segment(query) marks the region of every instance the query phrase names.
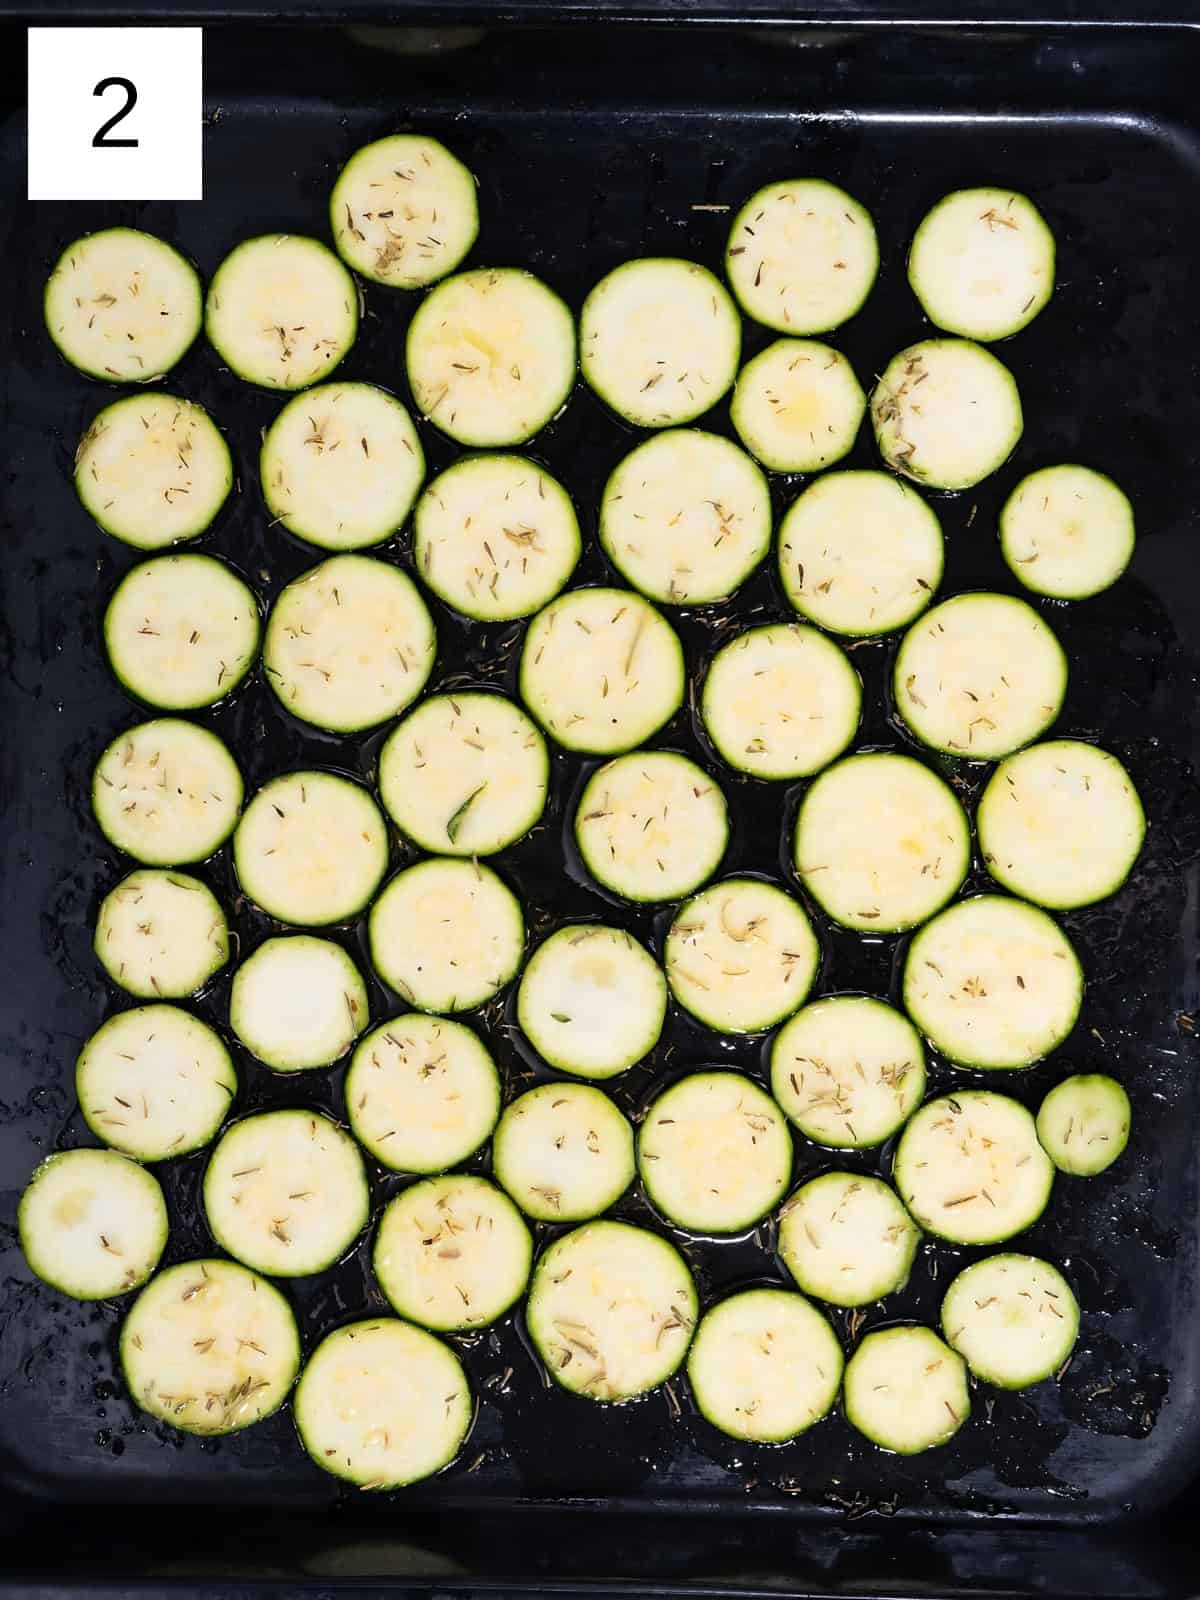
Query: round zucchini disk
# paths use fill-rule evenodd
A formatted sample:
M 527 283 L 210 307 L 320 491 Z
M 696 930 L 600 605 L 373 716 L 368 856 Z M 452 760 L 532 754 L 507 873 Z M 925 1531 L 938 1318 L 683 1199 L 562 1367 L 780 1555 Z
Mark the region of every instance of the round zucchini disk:
M 1129 1138 L 1131 1111 L 1129 1097 L 1122 1085 L 1106 1074 L 1081 1074 L 1066 1078 L 1045 1096 L 1036 1116 L 1037 1137 L 1058 1170 L 1073 1176 L 1092 1177 L 1107 1169 L 1124 1151 Z
M 985 348 L 964 340 L 932 338 L 901 351 L 887 366 L 872 395 L 871 410 L 877 445 L 887 465 L 931 489 L 958 490 L 974 486 L 999 468 L 1011 454 L 1023 432 L 1023 414 L 1017 386 L 1011 372 Z
M 509 1104 L 496 1128 L 491 1155 L 495 1177 L 529 1217 L 548 1222 L 583 1221 L 600 1214 L 619 1199 L 635 1177 L 634 1136 L 630 1123 L 608 1096 L 591 1084 L 553 1082 L 537 1085 Z
M 330 221 L 336 248 L 348 265 L 363 276 L 391 287 L 415 290 L 454 271 L 475 241 L 479 226 L 476 182 L 469 170 L 434 137 L 402 133 L 381 139 L 357 149 L 340 173 L 330 197 Z
M 196 994 L 229 959 L 229 931 L 224 913 L 208 886 L 188 874 L 143 868 L 129 874 L 104 897 L 98 913 L 94 943 L 95 953 L 113 981 L 129 992 L 144 998 L 178 998 Z
M 984 342 L 1008 337 L 1027 325 L 1049 301 L 1055 282 L 1055 240 L 1039 211 L 1026 196 L 1009 190 L 983 187 L 956 191 L 944 197 L 925 215 L 914 236 L 908 260 L 908 279 L 925 313 L 935 325 L 949 332 Z
M 1081 465 L 1048 467 L 1024 477 L 1006 502 L 1000 516 L 1000 547 L 1010 570 L 1028 590 L 1057 599 L 1081 599 L 1100 593 L 1120 577 L 1132 557 L 1135 541 L 1134 509 L 1123 492 L 1109 477 Z
M 942 1302 L 941 1325 L 947 1341 L 964 1357 L 975 1377 L 1003 1388 L 1021 1389 L 1055 1374 L 1069 1357 L 1078 1336 L 1079 1306 L 1064 1276 L 1050 1263 L 1029 1255 L 997 1254 L 969 1266 L 954 1279 Z
M 651 954 L 627 932 L 595 923 L 566 925 L 550 935 L 530 957 L 517 994 L 517 1018 L 522 1029 L 541 1056 L 555 1068 L 586 1078 L 602 1079 L 616 1075 L 641 1061 L 657 1044 L 666 1014 L 667 986 L 661 970 Z
M 97 823 L 111 844 L 150 866 L 168 866 L 205 860 L 224 842 L 236 824 L 244 793 L 241 773 L 221 738 L 195 723 L 175 718 L 160 718 L 137 725 L 113 739 L 102 754 L 93 773 L 92 804 Z
M 805 1294 L 843 1307 L 864 1305 L 904 1288 L 921 1234 L 890 1186 L 877 1178 L 851 1172 L 828 1172 L 802 1185 L 784 1206 L 779 1222 L 779 1251 L 785 1265 Z
M 740 372 L 731 405 L 731 420 L 745 447 L 771 471 L 813 473 L 843 458 L 854 445 L 866 407 L 866 397 L 846 356 L 828 346 L 812 341 L 780 339 L 752 359 Z
M 267 939 L 240 967 L 233 981 L 230 1002 L 230 1026 L 248 1050 L 276 1072 L 287 1072 L 327 1066 L 340 1059 L 368 1023 L 368 999 L 363 979 L 347 953 L 334 942 L 302 934 Z
M 45 1283 L 78 1300 L 95 1300 L 112 1298 L 140 1285 L 153 1273 L 167 1240 L 168 1218 L 162 1191 L 154 1176 L 132 1160 L 111 1150 L 76 1149 L 51 1155 L 36 1169 L 17 1207 L 20 1243 L 30 1267 Z
M 929 1328 L 905 1325 L 875 1330 L 864 1337 L 847 1364 L 844 1380 L 844 1407 L 850 1424 L 875 1444 L 901 1455 L 915 1454 L 948 1442 L 969 1417 L 971 1406 L 965 1362 Z

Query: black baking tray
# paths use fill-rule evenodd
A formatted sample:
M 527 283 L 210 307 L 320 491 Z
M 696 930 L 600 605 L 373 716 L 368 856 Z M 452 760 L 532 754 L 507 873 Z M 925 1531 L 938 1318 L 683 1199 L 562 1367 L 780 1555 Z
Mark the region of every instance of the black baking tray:
M 1195 286 L 1200 190 L 1199 34 L 1182 26 L 876 26 L 888 11 L 806 22 L 755 6 L 722 28 L 618 24 L 598 10 L 568 26 L 496 25 L 482 6 L 456 12 L 452 29 L 422 6 L 419 26 L 261 30 L 231 25 L 207 31 L 206 198 L 202 204 L 27 204 L 20 83 L 9 82 L 0 137 L 0 352 L 5 446 L 0 534 L 0 952 L 0 1577 L 18 1594 L 106 1585 L 331 1589 L 336 1584 L 723 1594 L 1186 1596 L 1200 1586 L 1192 1529 L 1200 1501 L 1200 1319 L 1197 1060 L 1200 695 L 1200 314 Z M 609 1411 L 544 1388 L 515 1319 L 461 1346 L 484 1406 L 462 1460 L 442 1477 L 386 1499 L 348 1494 L 302 1456 L 287 1413 L 227 1441 L 186 1440 L 133 1411 L 114 1365 L 118 1307 L 76 1305 L 33 1281 L 15 1243 L 15 1200 L 38 1158 L 86 1138 L 70 1085 L 78 1045 L 114 1004 L 89 949 L 96 903 L 124 868 L 90 821 L 87 773 L 107 738 L 139 716 L 103 665 L 100 608 L 132 556 L 89 524 L 70 488 L 73 445 L 106 394 L 58 362 L 40 325 L 40 285 L 63 242 L 114 219 L 164 233 L 210 272 L 236 239 L 263 230 L 326 232 L 325 201 L 336 168 L 359 142 L 410 125 L 442 135 L 480 176 L 484 225 L 473 262 L 528 265 L 576 306 L 602 271 L 636 252 L 681 253 L 718 267 L 729 207 L 772 178 L 808 171 L 845 184 L 878 221 L 885 267 L 868 307 L 835 337 L 865 380 L 924 326 L 903 278 L 904 245 L 928 203 L 949 188 L 983 180 L 1027 189 L 1059 237 L 1059 287 L 1048 311 L 1003 350 L 1024 394 L 1028 431 L 1011 463 L 976 491 L 937 500 L 948 539 L 947 589 L 1013 585 L 995 550 L 996 510 L 1023 471 L 1080 458 L 1110 471 L 1134 496 L 1142 536 L 1131 572 L 1104 596 L 1074 607 L 1044 606 L 1074 663 L 1060 730 L 1100 740 L 1125 758 L 1144 795 L 1151 826 L 1143 859 L 1119 896 L 1065 919 L 1090 979 L 1079 1027 L 1053 1061 L 1004 1083 L 1031 1104 L 1067 1070 L 1113 1070 L 1130 1088 L 1135 1120 L 1131 1150 L 1104 1179 L 1059 1184 L 1049 1213 L 1022 1240 L 1064 1264 L 1083 1304 L 1082 1341 L 1063 1379 L 1017 1396 L 980 1390 L 974 1419 L 949 1447 L 908 1462 L 874 1451 L 836 1417 L 787 1448 L 736 1447 L 661 1394 Z M 165 385 L 208 406 L 231 435 L 241 489 L 204 545 L 233 561 L 266 599 L 315 557 L 267 522 L 254 474 L 258 434 L 280 403 L 237 382 L 201 344 Z M 535 935 L 572 915 L 615 917 L 655 942 L 662 919 L 618 910 L 563 867 L 564 821 L 585 764 L 559 754 L 546 821 L 497 863 L 530 901 Z M 255 783 L 301 762 L 370 775 L 378 740 L 330 740 L 286 718 L 257 675 L 213 715 Z M 598 489 L 634 437 L 582 389 L 530 448 L 575 494 L 589 543 L 580 577 L 606 577 L 594 536 Z M 779 843 L 797 791 L 723 776 L 737 822 L 728 866 L 786 876 Z M 628 1108 L 687 1066 L 725 1061 L 761 1074 L 761 1042 L 721 1041 L 675 1014 L 658 1052 L 615 1090 Z M 436 684 L 510 684 L 520 627 L 468 627 L 435 605 L 441 641 Z M 362 335 L 342 371 L 405 391 L 401 340 L 413 299 L 368 286 Z M 308 1342 L 378 1301 L 361 1247 L 332 1273 L 290 1286 Z M 898 942 L 837 934 L 817 917 L 826 956 L 822 987 L 893 992 Z M 680 617 L 693 678 L 733 620 L 787 614 L 766 570 L 736 600 Z M 686 1242 L 706 1295 L 778 1275 L 767 1238 L 717 1245 Z M 240 1110 L 289 1099 L 341 1110 L 338 1070 L 283 1082 L 244 1058 Z M 206 1248 L 197 1156 L 166 1168 L 174 1260 Z M 942 1285 L 969 1252 L 926 1244 L 908 1290 L 864 1322 L 935 1314 Z M 892 644 L 855 647 L 869 709 L 860 744 L 902 746 L 883 691 Z M 530 1074 L 500 1001 L 480 1015 L 514 1091 Z M 223 855 L 206 868 L 248 948 L 269 926 L 242 903 Z M 686 708 L 656 742 L 709 759 Z M 972 804 L 981 770 L 943 766 Z M 828 1165 L 828 1155 L 798 1141 L 798 1172 Z M 199 1009 L 222 1021 L 228 986 L 217 983 Z M 425 428 L 432 470 L 455 451 Z M 977 1081 L 934 1061 L 934 1084 Z M 777 510 L 804 481 L 776 479 Z M 621 1213 L 660 1226 L 634 1196 Z M 377 1205 L 397 1186 L 376 1172 Z M 848 464 L 873 461 L 865 436 Z M 403 536 L 385 553 L 407 564 Z M 729 431 L 725 406 L 705 423 Z M 372 1009 L 396 1007 L 376 985 Z

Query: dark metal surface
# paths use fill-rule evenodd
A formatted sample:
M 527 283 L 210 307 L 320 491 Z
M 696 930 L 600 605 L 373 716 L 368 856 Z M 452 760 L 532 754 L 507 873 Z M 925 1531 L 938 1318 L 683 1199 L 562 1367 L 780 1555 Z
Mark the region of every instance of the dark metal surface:
M 343 37 L 210 35 L 205 202 L 192 205 L 27 205 L 21 116 L 2 130 L 4 431 L 0 951 L 0 1222 L 6 1247 L 0 1321 L 0 1554 L 8 1573 L 78 1567 L 106 1573 L 424 1581 L 627 1577 L 645 1594 L 664 1584 L 879 1593 L 951 1592 L 961 1575 L 992 1593 L 1026 1593 L 1052 1568 L 1055 1593 L 1184 1594 L 1190 1577 L 1172 1550 L 1200 1465 L 1196 1042 L 1198 796 L 1190 769 L 1200 753 L 1196 233 L 1200 131 L 1187 108 L 1200 42 L 1189 32 L 1067 35 L 1032 30 L 1006 41 L 805 32 L 789 37 L 575 28 L 569 35 L 508 31 L 414 57 Z M 97 619 L 131 554 L 92 527 L 70 488 L 71 452 L 106 393 L 57 361 L 39 321 L 44 273 L 71 236 L 116 219 L 164 233 L 210 272 L 238 238 L 267 229 L 326 235 L 325 200 L 336 168 L 361 141 L 409 125 L 442 135 L 480 177 L 483 229 L 471 262 L 527 265 L 575 305 L 606 268 L 641 251 L 688 254 L 717 268 L 731 205 L 770 179 L 809 171 L 845 184 L 876 216 L 885 265 L 867 308 L 835 337 L 865 381 L 924 326 L 903 277 L 904 246 L 927 204 L 951 187 L 983 180 L 1027 189 L 1057 232 L 1060 286 L 1048 310 L 1000 352 L 1022 387 L 1028 429 L 1013 461 L 974 492 L 935 500 L 949 539 L 945 591 L 1014 585 L 996 552 L 995 514 L 1027 469 L 1074 458 L 1106 469 L 1133 495 L 1142 536 L 1131 572 L 1105 596 L 1070 607 L 1041 603 L 1069 653 L 1073 673 L 1059 731 L 1097 739 L 1125 758 L 1145 798 L 1151 832 L 1132 881 L 1111 902 L 1064 918 L 1090 980 L 1079 1027 L 1051 1062 L 1002 1083 L 1030 1104 L 1069 1070 L 1112 1070 L 1129 1087 L 1136 1119 L 1129 1153 L 1094 1182 L 1059 1180 L 1049 1212 L 1019 1243 L 1064 1265 L 1083 1305 L 1082 1341 L 1064 1378 L 1017 1396 L 979 1389 L 972 1421 L 947 1448 L 907 1461 L 875 1451 L 836 1416 L 788 1447 L 738 1447 L 660 1394 L 614 1409 L 546 1389 L 514 1319 L 459 1344 L 484 1405 L 461 1461 L 439 1479 L 367 1505 L 307 1462 L 286 1412 L 226 1441 L 190 1440 L 135 1413 L 113 1364 L 120 1307 L 75 1305 L 32 1279 L 14 1242 L 15 1199 L 41 1155 L 87 1139 L 71 1087 L 75 1052 L 114 1005 L 89 948 L 96 903 L 124 868 L 90 821 L 87 775 L 105 740 L 139 716 L 104 667 Z M 266 599 L 318 556 L 268 525 L 255 482 L 257 436 L 280 402 L 239 383 L 200 345 L 164 386 L 206 404 L 232 440 L 241 490 L 200 547 L 231 559 Z M 496 863 L 527 901 L 534 935 L 573 915 L 614 918 L 657 943 L 662 919 L 620 910 L 562 870 L 567 804 L 585 764 L 559 755 L 546 821 Z M 288 719 L 257 674 L 208 720 L 228 737 L 252 785 L 301 763 L 370 774 L 379 740 L 329 739 Z M 589 544 L 580 579 L 607 577 L 594 537 L 599 487 L 635 436 L 582 389 L 532 447 L 575 495 Z M 727 867 L 786 873 L 782 840 L 799 791 L 719 774 L 738 819 Z M 762 1043 L 722 1041 L 675 1013 L 652 1060 L 613 1087 L 629 1109 L 684 1067 L 723 1061 L 761 1072 Z M 467 627 L 434 602 L 442 648 L 432 684 L 511 683 L 519 626 Z M 288 1286 L 310 1348 L 323 1331 L 380 1302 L 362 1243 L 335 1271 Z M 415 298 L 368 285 L 361 338 L 340 372 L 404 391 L 401 338 Z M 835 933 L 817 916 L 826 958 L 820 987 L 894 994 L 898 942 Z M 680 616 L 692 677 L 733 622 L 787 614 L 768 570 L 731 602 Z M 683 1240 L 706 1297 L 779 1273 L 766 1238 L 716 1244 Z M 864 1329 L 903 1315 L 934 1319 L 946 1281 L 974 1253 L 927 1242 L 906 1292 L 867 1312 Z M 341 1109 L 341 1069 L 280 1080 L 241 1054 L 240 1110 L 286 1101 Z M 203 1154 L 160 1168 L 172 1208 L 171 1260 L 210 1248 L 199 1201 Z M 858 744 L 904 747 L 883 694 L 893 644 L 856 647 L 868 708 Z M 225 851 L 203 871 L 232 912 L 245 953 L 271 926 L 238 900 Z M 515 1092 L 529 1071 L 498 1002 L 478 1016 Z M 657 742 L 705 755 L 686 709 Z M 972 806 L 985 771 L 941 762 Z M 216 983 L 197 1009 L 224 1024 L 228 979 Z M 828 1154 L 797 1139 L 798 1174 L 831 1165 Z M 983 1080 L 934 1062 L 931 1088 Z M 456 451 L 423 428 L 433 470 Z M 618 1211 L 660 1227 L 635 1194 Z M 777 511 L 804 481 L 775 479 Z M 373 1017 L 401 1008 L 375 985 Z M 54 1537 L 63 1514 L 73 1519 L 73 1549 Z M 868 433 L 847 464 L 874 464 Z M 399 1182 L 375 1173 L 376 1208 Z M 360 928 L 339 935 L 365 961 Z M 408 565 L 405 536 L 383 553 Z M 723 405 L 705 423 L 729 431 Z

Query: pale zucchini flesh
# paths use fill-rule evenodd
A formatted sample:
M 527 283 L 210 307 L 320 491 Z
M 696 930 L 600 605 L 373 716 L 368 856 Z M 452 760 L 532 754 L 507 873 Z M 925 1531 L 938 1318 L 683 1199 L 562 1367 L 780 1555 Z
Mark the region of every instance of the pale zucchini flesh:
M 18 1204 L 19 1240 L 30 1268 L 42 1281 L 78 1300 L 106 1300 L 135 1288 L 152 1275 L 167 1241 L 168 1221 L 163 1193 L 155 1177 L 132 1160 L 111 1150 L 76 1149 L 50 1155 L 35 1171 Z
M 341 171 L 330 196 L 330 222 L 335 245 L 343 260 L 360 275 L 390 287 L 416 290 L 454 271 L 475 242 L 479 226 L 477 188 L 473 174 L 439 141 L 426 135 L 396 134 L 370 143 L 355 151 Z
M 903 1455 L 920 1453 L 948 1442 L 969 1417 L 971 1406 L 965 1362 L 929 1328 L 905 1325 L 876 1330 L 864 1337 L 847 1364 L 844 1381 L 844 1402 L 847 1418 L 855 1429 L 884 1449 Z
M 931 489 L 959 490 L 974 486 L 1000 467 L 1014 450 L 1024 428 L 1021 401 L 1013 374 L 984 347 L 961 339 L 929 339 L 903 350 L 887 365 L 872 395 L 871 412 L 877 445 L 886 465 Z
M 640 1062 L 657 1044 L 666 1015 L 667 987 L 662 971 L 650 953 L 627 932 L 594 922 L 563 926 L 543 942 L 529 960 L 517 991 L 517 1021 L 532 1045 L 549 1064 L 577 1076 L 598 1079 L 610 1078 Z
M 306 935 L 290 935 L 266 939 L 242 965 L 234 977 L 230 1000 L 230 1026 L 249 1052 L 277 1072 L 326 1067 L 341 1058 L 368 1023 L 368 998 L 361 974 L 345 951 L 336 943 Z
M 952 1282 L 941 1304 L 941 1326 L 948 1343 L 964 1358 L 976 1378 L 1009 1390 L 1027 1387 L 1057 1373 L 1070 1356 L 1078 1336 L 1079 1308 L 1072 1290 L 1060 1271 L 1048 1262 L 1029 1255 L 996 1254 L 965 1268 Z
M 1037 1137 L 1057 1169 L 1073 1176 L 1091 1177 L 1105 1170 L 1123 1153 L 1128 1141 L 1131 1119 L 1129 1096 L 1121 1084 L 1107 1074 L 1083 1074 L 1070 1076 L 1045 1095 L 1036 1117 Z
M 803 1292 L 833 1305 L 859 1307 L 901 1290 L 907 1282 L 921 1233 L 890 1186 L 878 1178 L 850 1172 L 828 1172 L 802 1185 L 788 1201 L 780 1216 L 778 1246 L 784 1264 Z
M 491 1162 L 496 1179 L 529 1217 L 546 1222 L 583 1221 L 600 1214 L 619 1199 L 635 1176 L 634 1137 L 630 1122 L 607 1095 L 588 1084 L 554 1082 L 539 1085 L 521 1095 L 506 1108 L 494 1133 Z
M 229 958 L 229 930 L 223 910 L 209 888 L 193 876 L 159 869 L 141 869 L 127 875 L 100 903 L 94 940 L 95 953 L 113 981 L 132 994 L 144 998 L 181 998 L 197 993 Z
M 968 338 L 989 341 L 1007 338 L 1031 322 L 1046 305 L 1054 288 L 1055 239 L 1037 207 L 1023 194 L 990 186 L 956 191 L 942 198 L 924 217 L 913 238 L 908 261 L 908 280 L 928 318 L 939 328 Z
M 1132 558 L 1136 535 L 1133 509 L 1126 495 L 1108 476 L 1078 464 L 1042 468 L 1021 480 L 1000 513 L 1000 539 L 1002 555 L 1015 576 L 1028 590 L 1057 599 L 1083 599 L 1104 591 L 1120 577 Z
M 866 410 L 866 396 L 848 359 L 832 347 L 815 341 L 782 338 L 751 359 L 739 374 L 731 404 L 731 420 L 740 440 L 755 458 L 772 471 L 814 473 L 839 461 L 852 449 Z
M 215 734 L 189 721 L 163 717 L 138 725 L 115 737 L 101 755 L 93 774 L 92 806 L 99 827 L 113 845 L 149 866 L 170 866 L 205 860 L 224 842 L 236 824 L 244 793 L 242 776 L 228 748 Z

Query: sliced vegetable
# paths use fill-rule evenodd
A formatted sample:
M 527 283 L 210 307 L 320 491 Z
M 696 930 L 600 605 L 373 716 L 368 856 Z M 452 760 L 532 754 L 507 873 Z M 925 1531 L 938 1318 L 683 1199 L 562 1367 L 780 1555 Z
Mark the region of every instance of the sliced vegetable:
M 128 1292 L 151 1277 L 167 1241 L 168 1219 L 162 1191 L 155 1177 L 133 1161 L 111 1150 L 76 1149 L 52 1154 L 38 1166 L 20 1198 L 17 1221 L 21 1246 L 32 1272 L 52 1287 L 80 1301 L 106 1299 Z
M 887 365 L 872 396 L 871 411 L 877 445 L 888 466 L 932 489 L 958 490 L 974 486 L 1000 467 L 1014 450 L 1023 430 L 1023 413 L 1017 386 L 1010 371 L 988 350 L 962 339 L 930 339 L 904 349 Z
M 739 375 L 731 404 L 731 420 L 743 444 L 765 467 L 778 472 L 815 472 L 842 459 L 853 448 L 866 408 L 866 397 L 848 359 L 832 347 L 815 341 L 781 338 L 748 362 Z
M 230 1001 L 230 1026 L 249 1051 L 275 1071 L 286 1072 L 327 1066 L 340 1059 L 369 1022 L 367 994 L 361 975 L 348 954 L 334 942 L 305 935 L 293 935 L 268 939 L 244 962 L 234 977 Z
M 1048 467 L 1025 476 L 1009 497 L 1000 514 L 1000 550 L 1013 573 L 1030 591 L 1059 599 L 1088 598 L 1111 586 L 1127 568 L 1136 542 L 1133 508 L 1123 491 L 1106 475 L 1077 464 Z
M 529 1217 L 546 1222 L 582 1221 L 600 1214 L 624 1194 L 635 1175 L 633 1128 L 605 1093 L 585 1083 L 543 1083 L 519 1096 L 504 1111 L 493 1138 L 492 1161 L 495 1177 Z
M 550 1065 L 582 1077 L 604 1079 L 627 1070 L 645 1057 L 658 1042 L 666 1015 L 667 985 L 657 961 L 629 933 L 597 923 L 568 924 L 549 936 L 531 956 L 517 992 L 517 1021 L 536 1050 Z
M 1059 1171 L 1075 1176 L 1092 1177 L 1107 1169 L 1122 1154 L 1127 1144 L 1132 1113 L 1127 1093 L 1117 1081 L 1106 1074 L 1080 1074 L 1066 1078 L 1044 1097 L 1036 1117 L 1037 1138 Z
M 102 754 L 93 773 L 92 804 L 97 823 L 111 844 L 147 864 L 167 866 L 205 860 L 224 842 L 235 826 L 244 795 L 242 776 L 226 745 L 214 734 L 193 722 L 163 717 L 140 724 L 114 737 Z
M 1078 1336 L 1079 1307 L 1067 1281 L 1052 1264 L 1030 1255 L 998 1254 L 967 1267 L 952 1282 L 942 1303 L 941 1327 L 949 1343 L 965 1359 L 975 1377 L 1006 1389 L 1025 1388 L 1055 1374 L 1069 1358 Z
M 1010 337 L 1034 319 L 1047 303 L 1055 286 L 1055 238 L 1035 205 L 1023 194 L 990 186 L 956 191 L 942 198 L 924 217 L 914 236 L 908 259 L 908 279 L 925 313 L 938 328 L 969 338 L 990 341 Z
M 892 1189 L 881 1179 L 853 1172 L 828 1172 L 802 1185 L 788 1201 L 780 1216 L 778 1251 L 801 1291 L 838 1306 L 862 1306 L 905 1287 L 921 1234 Z
M 844 1401 L 847 1419 L 855 1429 L 877 1445 L 901 1455 L 916 1454 L 948 1442 L 969 1417 L 971 1406 L 965 1362 L 929 1328 L 906 1325 L 877 1330 L 864 1337 L 847 1364 L 844 1381 Z
M 362 276 L 391 287 L 411 290 L 430 284 L 456 268 L 475 242 L 479 225 L 476 181 L 470 171 L 439 141 L 426 135 L 397 134 L 371 142 L 355 151 L 341 171 L 330 196 L 330 222 L 336 249 L 346 263 Z
M 792 179 L 758 189 L 733 218 L 725 254 L 725 272 L 745 314 L 769 327 L 795 334 L 822 332 L 839 326 L 859 310 L 869 294 L 878 271 L 878 242 L 870 213 L 842 189 L 820 179 Z
M 94 941 L 96 955 L 114 982 L 139 997 L 178 998 L 197 993 L 229 959 L 229 932 L 224 912 L 208 887 L 196 878 L 177 872 L 142 869 L 128 874 L 101 902 Z

